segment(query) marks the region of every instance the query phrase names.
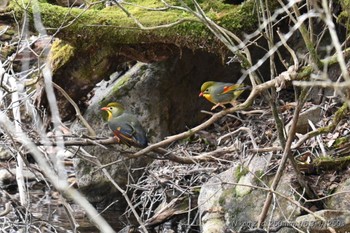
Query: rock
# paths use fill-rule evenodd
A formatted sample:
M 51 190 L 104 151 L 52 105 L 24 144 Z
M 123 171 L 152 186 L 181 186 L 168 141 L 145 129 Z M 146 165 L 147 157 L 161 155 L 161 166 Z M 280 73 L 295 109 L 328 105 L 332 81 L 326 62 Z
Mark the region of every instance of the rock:
M 225 223 L 225 219 L 223 210 L 220 201 L 219 203 L 220 198 L 225 190 L 233 186 L 231 185 L 221 183 L 236 182 L 237 180 L 234 175 L 236 170 L 239 166 L 237 163 L 237 165 L 222 173 L 209 179 L 202 187 L 198 198 L 198 202 L 199 210 L 201 218 L 202 233 L 217 232 L 224 232 Z
M 342 183 L 341 183 L 335 191 L 335 193 L 339 193 L 337 195 L 333 195 L 327 199 L 326 205 L 328 209 L 324 210 L 318 211 L 313 214 L 308 214 L 297 218 L 296 221 L 300 226 L 304 230 L 308 230 L 311 232 L 329 232 L 326 228 L 325 223 L 319 219 L 315 217 L 315 215 L 319 216 L 325 219 L 326 223 L 328 223 L 330 227 L 334 228 L 338 232 L 350 232 L 350 214 L 347 212 L 350 208 L 350 178 L 349 178 Z
M 317 233 L 326 233 L 331 232 L 326 228 L 331 227 L 337 232 L 350 232 L 350 215 L 347 210 L 345 211 L 327 210 L 323 210 L 312 213 L 314 214 L 309 214 L 298 217 L 295 222 L 295 227 L 304 232 Z M 326 221 L 323 221 L 319 218 L 322 218 Z
M 342 183 L 341 183 L 335 191 L 335 193 L 339 193 L 338 195 L 334 195 L 330 197 L 327 201 L 327 206 L 329 209 L 340 210 L 349 210 L 350 208 L 350 178 L 349 178 Z
M 268 159 L 261 157 L 254 157 L 245 172 L 238 164 L 215 177 L 211 178 L 207 183 L 203 185 L 199 196 L 198 203 L 202 224 L 202 233 L 217 232 L 224 232 L 227 230 L 235 232 L 245 228 L 255 228 L 265 201 L 267 192 L 261 189 L 255 189 L 251 187 L 245 188 L 240 187 L 234 183 L 257 186 L 263 182 L 269 185 L 272 181 L 273 177 L 264 177 L 260 182 L 258 177 L 264 170 L 268 163 Z M 274 200 L 279 207 L 275 208 L 272 204 L 266 221 L 273 219 L 271 223 L 271 227 L 277 227 L 277 224 L 285 223 L 285 215 L 294 220 L 300 212 L 299 208 L 277 195 Z M 290 184 L 291 174 L 285 173 L 282 178 L 278 187 L 277 191 L 293 199 L 292 192 L 290 188 Z M 283 232 L 288 231 L 288 228 L 283 230 Z
M 310 121 L 314 124 L 315 124 L 321 120 L 321 112 L 322 110 L 320 106 L 315 106 L 317 105 L 310 107 L 309 109 L 303 112 L 299 115 L 299 117 L 296 128 L 296 132 L 302 134 L 304 134 L 310 131 L 310 127 L 309 122 Z M 286 132 L 289 132 L 289 129 L 291 125 L 292 121 L 290 121 L 286 126 Z
M 0 147 L 0 160 L 7 160 L 11 158 L 12 156 L 10 151 L 9 151 L 5 148 L 1 146 Z
M 204 224 L 201 228 L 206 229 L 201 232 L 216 233 L 222 233 L 225 228 L 225 223 L 226 222 L 222 221 L 221 217 L 217 216 L 217 217 L 212 216 L 212 218 L 210 219 L 204 219 L 202 220 Z
M 240 197 L 242 197 L 250 193 L 252 189 L 250 186 L 256 184 L 255 180 L 257 179 L 255 174 L 259 174 L 257 173 L 263 174 L 260 172 L 264 171 L 267 166 L 266 161 L 267 163 L 267 158 L 259 157 L 254 157 L 251 161 L 246 170 L 246 174 L 242 175 L 237 183 L 241 185 L 236 185 L 236 195 Z
M 251 180 L 253 176 L 252 174 L 248 174 L 241 177 L 238 182 L 239 185 L 236 186 L 236 194 L 238 197 L 242 197 L 250 193 L 252 189 L 252 188 L 248 186 L 251 185 Z

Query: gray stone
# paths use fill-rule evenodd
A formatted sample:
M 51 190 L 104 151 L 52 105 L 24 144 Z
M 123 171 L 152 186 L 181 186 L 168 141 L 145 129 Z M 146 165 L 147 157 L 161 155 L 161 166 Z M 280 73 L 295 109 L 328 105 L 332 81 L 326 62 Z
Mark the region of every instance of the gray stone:
M 213 232 L 223 232 L 228 229 L 229 230 L 237 231 L 243 228 L 255 228 L 265 201 L 267 192 L 265 190 L 248 187 L 240 187 L 235 183 L 251 186 L 262 186 L 271 184 L 273 177 L 265 177 L 261 180 L 257 177 L 264 171 L 269 161 L 262 157 L 254 157 L 248 167 L 249 171 L 245 171 L 237 165 L 226 171 L 210 179 L 207 183 L 202 186 L 198 201 L 199 210 L 201 214 L 202 228 L 202 232 L 206 233 Z M 300 213 L 300 209 L 281 196 L 276 195 L 273 200 L 266 222 L 266 224 L 270 224 L 271 228 L 278 227 L 279 224 L 286 224 L 287 220 L 294 220 Z M 276 191 L 294 200 L 290 184 L 291 174 L 285 173 L 282 178 Z M 290 232 L 290 228 L 282 228 L 282 232 Z M 213 230 L 213 225 L 216 228 Z
M 224 232 L 225 222 L 225 218 L 222 206 L 219 201 L 224 191 L 235 186 L 228 184 L 230 182 L 238 182 L 234 175 L 237 168 L 238 170 L 238 163 L 237 165 L 222 173 L 209 179 L 207 183 L 202 186 L 198 199 L 198 203 L 201 220 L 202 233 L 217 232 Z
M 350 215 L 348 212 L 332 210 L 322 210 L 316 212 L 298 217 L 295 222 L 295 227 L 304 232 L 317 233 L 323 233 L 331 232 L 327 228 L 329 227 L 334 229 L 336 233 L 337 232 L 350 232 Z
M 310 129 L 309 121 L 310 121 L 314 124 L 318 123 L 321 119 L 321 112 L 322 110 L 320 106 L 313 106 L 308 109 L 300 114 L 299 117 L 296 128 L 296 132 L 302 134 L 304 134 L 310 131 L 311 127 Z M 289 132 L 289 129 L 291 125 L 292 121 L 290 121 L 286 126 L 286 132 Z
M 335 191 L 335 193 L 339 193 L 335 195 L 334 195 L 329 198 L 327 202 L 327 206 L 329 209 L 340 210 L 346 210 L 346 211 L 350 210 L 350 178 L 349 178 L 342 183 L 341 183 Z

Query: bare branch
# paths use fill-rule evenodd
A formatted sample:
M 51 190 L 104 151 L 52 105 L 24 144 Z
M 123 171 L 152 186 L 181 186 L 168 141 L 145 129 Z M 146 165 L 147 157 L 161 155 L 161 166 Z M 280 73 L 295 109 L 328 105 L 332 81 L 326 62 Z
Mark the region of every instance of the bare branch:
M 90 137 L 96 137 L 96 133 L 95 132 L 82 115 L 78 106 L 77 105 L 63 89 L 58 85 L 56 83 L 52 82 L 53 86 L 61 92 L 74 108 L 76 112 L 76 115 L 83 124 L 87 129 Z

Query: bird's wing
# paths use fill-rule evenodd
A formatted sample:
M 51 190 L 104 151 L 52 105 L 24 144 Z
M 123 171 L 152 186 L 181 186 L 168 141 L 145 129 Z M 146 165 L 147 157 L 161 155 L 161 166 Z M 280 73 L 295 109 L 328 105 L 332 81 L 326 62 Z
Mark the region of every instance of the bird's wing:
M 115 136 L 123 143 L 130 146 L 134 146 L 143 148 L 147 146 L 148 142 L 147 141 L 146 134 L 141 125 L 138 121 L 136 117 L 130 114 L 124 113 L 124 114 L 116 118 L 110 122 L 109 123 L 110 128 L 113 130 Z
M 134 121 L 129 122 L 131 123 L 124 123 L 122 127 L 116 128 L 118 129 L 114 131 L 115 136 L 119 138 L 121 142 L 129 146 L 133 146 L 140 147 L 142 148 L 147 146 L 148 142 L 147 141 L 146 135 L 140 124 Z
M 131 125 L 127 123 L 128 118 L 124 116 L 120 116 L 116 118 L 115 118 L 110 121 L 109 122 L 109 126 L 110 128 L 113 132 L 116 137 L 121 141 L 129 145 L 128 141 L 132 141 L 132 136 L 135 130 Z
M 140 147 L 146 147 L 148 145 L 148 141 L 146 135 L 146 133 L 138 120 L 132 121 L 131 122 L 130 127 L 134 128 L 133 129 L 133 133 L 132 136 L 134 140 L 138 145 Z
M 123 143 L 129 146 L 133 145 L 134 140 L 132 136 L 132 131 L 131 127 L 126 126 L 124 125 L 125 126 L 120 126 L 116 127 L 113 131 L 114 135 Z
M 228 85 L 223 87 L 223 91 L 222 94 L 224 94 L 235 91 L 243 91 L 244 89 L 244 85 L 242 84 L 234 84 L 232 85 Z

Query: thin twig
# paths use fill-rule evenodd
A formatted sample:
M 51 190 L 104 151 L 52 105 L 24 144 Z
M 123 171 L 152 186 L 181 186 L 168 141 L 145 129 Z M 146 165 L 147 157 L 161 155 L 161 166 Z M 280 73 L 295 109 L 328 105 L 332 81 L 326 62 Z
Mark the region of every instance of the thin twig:
M 65 90 L 58 85 L 56 83 L 52 82 L 53 86 L 58 90 L 60 91 L 63 96 L 67 99 L 74 108 L 76 113 L 76 115 L 83 124 L 87 129 L 90 137 L 96 137 L 96 133 L 95 132 L 82 115 L 79 108 L 72 98 L 71 98 Z

